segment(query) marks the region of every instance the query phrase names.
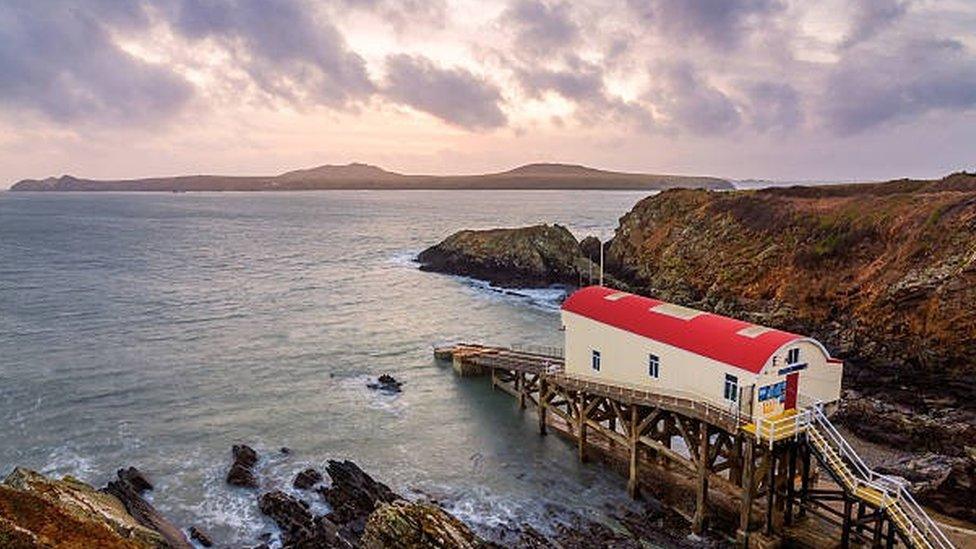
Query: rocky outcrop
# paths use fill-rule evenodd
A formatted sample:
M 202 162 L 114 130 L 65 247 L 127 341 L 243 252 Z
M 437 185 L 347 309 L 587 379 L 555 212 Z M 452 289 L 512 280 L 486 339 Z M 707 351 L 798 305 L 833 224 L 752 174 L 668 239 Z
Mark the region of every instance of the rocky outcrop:
M 297 549 L 328 548 L 351 548 L 352 544 L 340 535 L 337 526 L 324 516 L 315 517 L 311 512 L 308 504 L 279 490 L 263 494 L 259 499 L 259 507 L 262 513 L 274 520 L 281 531 L 282 543 L 284 547 Z
M 17 468 L 0 484 L 0 547 L 96 547 L 110 549 L 131 549 L 189 547 L 189 544 L 174 543 L 161 533 L 144 525 L 128 512 L 124 503 L 110 493 L 103 492 L 71 477 L 54 480 L 27 469 Z
M 319 492 L 329 504 L 333 511 L 327 516 L 334 522 L 341 525 L 341 532 L 348 538 L 358 539 L 362 534 L 369 515 L 382 503 L 390 503 L 401 498 L 386 485 L 376 481 L 353 462 L 347 460 L 343 461 L 328 460 L 327 472 L 332 481 L 331 486 L 320 488 Z
M 877 470 L 881 473 L 901 477 L 910 483 L 910 490 L 921 503 L 942 513 L 976 523 L 976 448 L 969 448 L 964 457 L 952 457 L 931 453 L 918 456 L 905 457 L 882 464 Z
M 565 227 L 558 225 L 538 225 L 520 228 L 483 230 L 465 230 L 455 233 L 440 243 L 421 252 L 416 259 L 424 270 L 472 277 L 488 281 L 495 285 L 505 287 L 543 287 L 555 284 L 578 285 L 581 275 L 590 272 L 589 261 L 583 257 L 577 240 Z
M 402 391 L 403 382 L 399 381 L 389 374 L 382 374 L 374 381 L 367 383 L 367 387 L 370 389 L 382 391 L 388 393 L 398 393 Z
M 226 482 L 231 485 L 248 488 L 258 488 L 258 482 L 253 470 L 259 459 L 257 452 L 249 446 L 245 445 L 234 445 L 232 449 L 233 461 L 232 465 L 227 474 Z
M 400 500 L 382 504 L 370 515 L 360 542 L 361 547 L 368 549 L 409 549 L 420 548 L 471 549 L 487 547 L 487 543 L 474 534 L 468 526 L 436 505 L 424 502 L 410 502 Z
M 313 468 L 307 468 L 297 474 L 293 482 L 293 487 L 303 490 L 308 490 L 323 480 L 322 474 L 317 470 Z
M 165 540 L 168 547 L 184 549 L 190 549 L 191 545 L 180 529 L 163 516 L 146 500 L 142 497 L 142 493 L 152 489 L 152 485 L 140 471 L 132 466 L 127 469 L 120 469 L 117 473 L 117 480 L 108 483 L 102 491 L 116 497 L 123 505 L 128 513 L 141 525 L 160 534 Z
M 786 188 L 722 193 L 699 191 L 666 191 L 642 201 L 623 217 L 607 252 L 608 269 L 644 294 L 815 336 L 849 364 L 846 370 L 848 386 L 869 394 L 894 395 L 900 401 L 915 407 L 944 408 L 946 397 L 972 407 L 971 395 L 976 394 L 976 257 L 972 246 L 976 222 L 976 175 L 957 174 L 938 181 L 900 181 L 881 184 Z
M 900 403 L 895 399 L 884 399 L 868 396 L 852 390 L 846 390 L 839 406 L 833 417 L 844 424 L 853 432 L 864 439 L 897 448 L 938 452 L 956 457 L 964 456 L 967 447 L 976 447 L 976 410 L 958 407 L 921 409 L 917 406 Z

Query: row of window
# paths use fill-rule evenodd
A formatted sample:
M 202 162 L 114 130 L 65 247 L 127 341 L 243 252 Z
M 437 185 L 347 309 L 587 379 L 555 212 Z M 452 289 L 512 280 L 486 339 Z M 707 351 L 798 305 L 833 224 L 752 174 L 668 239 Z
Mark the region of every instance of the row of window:
M 649 377 L 656 378 L 660 378 L 660 360 L 658 356 L 653 354 L 649 354 L 648 359 L 648 373 Z M 593 371 L 600 371 L 601 365 L 601 356 L 600 351 L 594 350 L 592 352 L 591 364 Z
M 725 377 L 724 390 L 723 394 L 725 399 L 731 402 L 736 402 L 738 399 L 738 381 L 737 377 L 726 373 Z M 654 354 L 648 354 L 648 376 L 655 379 L 660 377 L 660 357 Z M 601 352 L 593 349 L 591 359 L 591 366 L 594 371 L 600 371 L 601 367 Z M 791 348 L 790 353 L 795 350 Z
M 648 373 L 649 377 L 656 378 L 660 378 L 660 358 L 654 354 L 648 354 Z M 800 360 L 799 355 L 800 350 L 797 348 L 790 348 L 787 354 L 787 364 L 798 364 Z M 593 349 L 592 354 L 592 369 L 596 371 L 600 371 L 600 366 L 601 356 L 599 351 Z M 728 378 L 732 378 L 737 383 L 736 376 L 727 376 L 727 384 Z M 735 400 L 734 398 L 729 400 Z

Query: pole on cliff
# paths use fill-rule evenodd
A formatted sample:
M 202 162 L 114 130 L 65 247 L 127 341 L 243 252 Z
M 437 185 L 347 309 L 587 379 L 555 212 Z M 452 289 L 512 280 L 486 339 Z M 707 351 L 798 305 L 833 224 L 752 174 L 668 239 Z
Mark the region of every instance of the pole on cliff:
M 604 244 L 601 240 L 600 247 L 600 263 L 599 284 L 602 287 L 604 284 Z

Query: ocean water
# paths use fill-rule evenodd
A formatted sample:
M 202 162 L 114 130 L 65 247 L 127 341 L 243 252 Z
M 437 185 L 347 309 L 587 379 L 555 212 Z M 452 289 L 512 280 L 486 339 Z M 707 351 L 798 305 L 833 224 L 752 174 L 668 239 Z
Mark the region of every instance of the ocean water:
M 54 475 L 71 474 L 101 486 L 122 466 L 137 465 L 155 480 L 154 504 L 180 526 L 200 525 L 223 544 L 247 544 L 274 527 L 258 513 L 255 492 L 224 485 L 232 443 L 250 443 L 264 456 L 258 470 L 264 489 L 289 486 L 294 474 L 308 465 L 322 467 L 328 458 L 351 459 L 402 494 L 432 496 L 484 532 L 498 524 L 529 522 L 544 526 L 568 510 L 595 518 L 625 501 L 624 480 L 596 465 L 580 465 L 567 441 L 537 435 L 534 411 L 520 412 L 511 397 L 491 390 L 486 379 L 459 379 L 431 357 L 432 343 L 462 339 L 504 344 L 560 345 L 557 290 L 537 290 L 508 295 L 464 278 L 420 272 L 410 259 L 455 230 L 559 221 L 579 236 L 610 234 L 618 219 L 644 194 L 619 192 L 410 191 L 301 193 L 77 194 L 0 193 L 0 476 L 21 464 Z M 402 394 L 384 395 L 365 388 L 368 378 L 387 372 L 406 382 Z M 294 450 L 288 457 L 277 452 L 283 445 Z

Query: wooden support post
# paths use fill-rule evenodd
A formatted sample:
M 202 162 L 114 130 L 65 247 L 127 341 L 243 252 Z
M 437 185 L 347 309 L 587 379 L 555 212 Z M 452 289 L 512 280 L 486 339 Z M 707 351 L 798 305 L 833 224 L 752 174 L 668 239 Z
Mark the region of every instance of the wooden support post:
M 748 547 L 748 535 L 750 527 L 751 514 L 753 498 L 753 478 L 755 470 L 754 449 L 755 445 L 752 440 L 744 440 L 743 473 L 741 479 L 741 485 L 742 491 L 740 507 L 740 518 L 738 535 L 740 544 L 744 547 Z
M 730 452 L 731 456 L 730 458 L 729 481 L 736 485 L 741 485 L 741 479 L 743 472 L 743 457 L 744 443 L 742 435 L 738 435 L 733 440 L 733 445 Z
M 785 516 L 784 520 L 786 525 L 792 524 L 793 516 L 793 500 L 795 496 L 794 483 L 796 473 L 797 451 L 797 444 L 794 442 L 790 444 L 788 456 L 786 495 L 786 501 Z
M 801 480 L 801 495 L 800 497 L 801 503 L 798 516 L 802 518 L 806 512 L 805 506 L 808 496 L 810 487 L 811 465 L 811 451 L 808 445 L 804 445 L 801 452 L 802 457 Z
M 767 491 L 767 500 L 765 524 L 765 531 L 767 535 L 772 535 L 774 527 L 774 520 L 773 518 L 774 512 L 776 485 L 776 454 L 774 448 L 768 448 L 768 463 L 766 489 Z
M 519 408 L 523 410 L 526 409 L 526 382 L 525 373 L 517 370 L 516 374 L 515 383 L 518 390 L 518 398 Z
M 858 533 L 863 533 L 864 527 L 863 520 L 866 515 L 866 509 L 865 504 L 863 500 L 859 500 L 857 504 L 856 519 L 856 529 Z
M 701 422 L 699 428 L 698 472 L 696 500 L 696 508 L 692 523 L 692 531 L 696 534 L 700 534 L 704 532 L 707 512 L 708 479 L 709 471 L 709 427 L 707 423 Z
M 639 489 L 638 448 L 640 436 L 639 427 L 639 412 L 637 404 L 632 404 L 630 408 L 630 423 L 628 431 L 629 435 L 629 474 L 627 488 L 630 497 L 636 499 L 639 497 Z
M 493 366 L 491 369 L 491 385 L 493 390 L 497 388 L 497 372 L 496 370 Z
M 578 452 L 579 462 L 587 462 L 586 449 L 586 433 L 587 429 L 586 410 L 586 397 L 584 392 L 578 392 L 576 397 L 577 417 L 577 423 Z
M 889 520 L 887 522 L 888 525 L 887 528 L 885 544 L 887 549 L 892 549 L 895 544 L 895 527 L 893 521 Z
M 844 503 L 841 544 L 842 548 L 847 549 L 850 545 L 851 521 L 852 502 L 851 499 L 845 496 Z
M 873 532 L 872 547 L 875 548 L 880 548 L 884 524 L 884 512 L 882 509 L 878 509 L 876 514 L 877 518 L 874 524 Z
M 547 435 L 547 430 L 548 386 L 545 380 L 540 378 L 539 381 L 539 397 L 538 406 L 539 431 L 542 436 Z

